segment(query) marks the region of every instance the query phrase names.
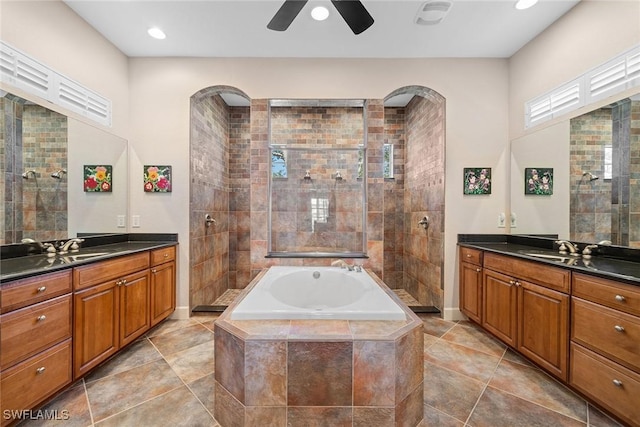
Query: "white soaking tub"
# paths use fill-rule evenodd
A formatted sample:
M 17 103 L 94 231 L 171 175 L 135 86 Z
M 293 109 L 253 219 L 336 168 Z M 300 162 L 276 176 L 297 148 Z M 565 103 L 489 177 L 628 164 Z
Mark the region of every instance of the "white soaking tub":
M 312 319 L 367 320 L 406 320 L 406 313 L 366 271 L 351 271 L 337 267 L 295 267 L 275 266 L 270 268 L 258 282 L 231 312 L 230 320 Z

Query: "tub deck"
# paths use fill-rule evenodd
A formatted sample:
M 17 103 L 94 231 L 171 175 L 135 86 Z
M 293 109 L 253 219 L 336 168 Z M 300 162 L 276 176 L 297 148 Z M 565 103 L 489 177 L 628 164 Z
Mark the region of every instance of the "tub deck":
M 308 425 L 316 421 L 330 425 L 416 426 L 421 422 L 423 415 L 423 337 L 422 322 L 373 272 L 367 271 L 377 283 L 405 312 L 406 320 L 230 320 L 230 312 L 265 274 L 264 270 L 217 320 L 215 326 L 215 416 L 222 426 L 267 425 L 271 426 Z

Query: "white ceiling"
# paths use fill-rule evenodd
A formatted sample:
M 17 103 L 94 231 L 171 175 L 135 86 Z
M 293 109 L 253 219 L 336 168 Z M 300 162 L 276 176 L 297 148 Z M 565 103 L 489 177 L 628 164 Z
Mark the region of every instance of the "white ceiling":
M 129 57 L 298 57 L 373 58 L 483 57 L 508 58 L 569 10 L 581 0 L 541 0 L 532 8 L 522 11 L 515 9 L 515 0 L 454 0 L 449 13 L 439 25 L 422 26 L 413 23 L 416 13 L 425 0 L 362 0 L 375 21 L 372 27 L 359 35 L 354 35 L 329 0 L 310 0 L 286 32 L 269 31 L 265 26 L 282 4 L 281 0 L 65 0 L 66 4 Z M 330 11 L 330 17 L 324 22 L 313 21 L 309 13 L 314 5 L 325 5 Z M 167 35 L 166 40 L 155 40 L 147 35 L 147 29 L 152 26 L 160 27 Z

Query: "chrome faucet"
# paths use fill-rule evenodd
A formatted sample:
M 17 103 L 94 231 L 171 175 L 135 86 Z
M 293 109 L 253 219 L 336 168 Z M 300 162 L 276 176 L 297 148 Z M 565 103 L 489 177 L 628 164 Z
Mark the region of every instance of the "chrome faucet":
M 351 265 L 341 259 L 332 262 L 330 266 L 338 266 L 343 269 L 348 269 L 346 270 L 352 271 L 361 272 L 363 268 L 359 265 Z
M 54 245 L 50 243 L 44 242 L 40 242 L 30 238 L 23 238 L 21 241 L 22 244 L 27 244 L 31 246 L 31 247 L 35 247 L 39 249 L 41 253 L 47 252 L 52 254 L 56 252 Z
M 559 240 L 555 242 L 555 243 L 559 245 L 559 253 L 563 254 L 567 254 L 567 249 L 570 256 L 580 256 L 579 250 L 577 246 L 577 245 L 565 240 Z
M 77 238 L 73 238 L 68 240 L 68 241 L 64 243 L 58 248 L 58 252 L 61 254 L 67 253 L 70 250 L 78 250 L 79 248 L 78 244 L 84 241 L 84 239 Z

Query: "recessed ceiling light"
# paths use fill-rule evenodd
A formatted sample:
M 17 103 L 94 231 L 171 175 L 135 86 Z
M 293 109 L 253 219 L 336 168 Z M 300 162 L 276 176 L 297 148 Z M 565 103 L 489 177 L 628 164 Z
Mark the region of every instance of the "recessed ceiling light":
M 539 0 L 518 0 L 516 4 L 515 5 L 516 9 L 521 10 L 527 9 L 535 5 L 538 1 Z
M 327 8 L 323 6 L 317 6 L 312 9 L 311 14 L 311 15 L 313 19 L 318 21 L 322 21 L 327 19 L 329 15 L 329 12 Z
M 148 29 L 148 34 L 153 38 L 161 40 L 166 38 L 166 34 L 160 29 L 156 27 L 152 27 Z

